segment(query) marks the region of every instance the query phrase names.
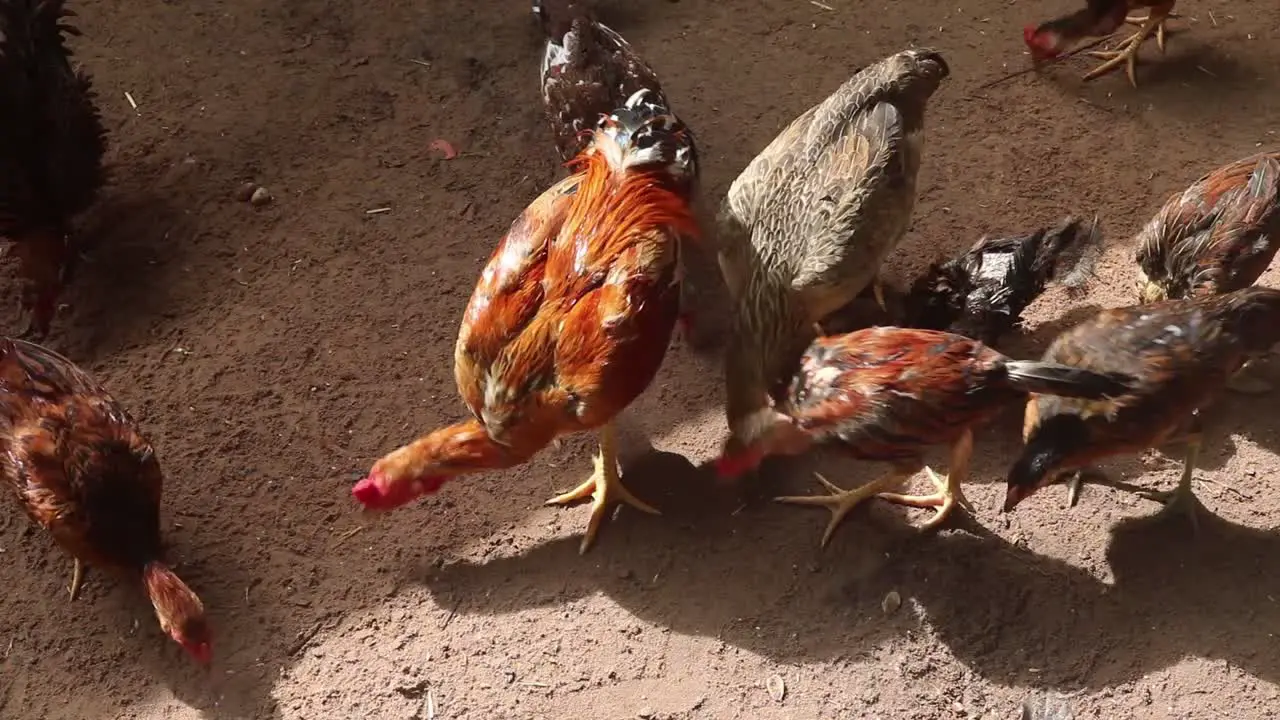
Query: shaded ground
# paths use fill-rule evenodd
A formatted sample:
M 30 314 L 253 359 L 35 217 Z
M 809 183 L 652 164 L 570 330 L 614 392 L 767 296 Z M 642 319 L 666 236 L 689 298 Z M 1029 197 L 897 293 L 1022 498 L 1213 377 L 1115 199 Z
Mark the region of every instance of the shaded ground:
M 824 517 L 794 509 L 709 498 L 676 455 L 648 456 L 630 475 L 668 512 L 660 520 L 622 511 L 587 558 L 575 554 L 587 511 L 540 508 L 540 501 L 587 473 L 591 438 L 573 438 L 520 470 L 475 477 L 347 537 L 360 523 L 348 486 L 380 454 L 459 413 L 450 359 L 458 319 L 482 262 L 511 220 L 558 172 L 537 99 L 537 36 L 525 4 L 308 0 L 137 3 L 80 3 L 78 57 L 94 73 L 112 133 L 115 184 L 88 226 L 103 242 L 82 268 L 51 344 L 99 374 L 145 423 L 167 469 L 166 523 L 181 575 L 202 594 L 217 627 L 216 665 L 204 675 L 165 642 L 138 591 L 93 574 L 79 603 L 64 600 L 70 563 L 14 511 L 0 517 L 0 716 L 7 718 L 427 718 L 573 718 L 1012 718 L 1029 692 L 1072 692 L 1078 718 L 1264 718 L 1280 708 L 1279 502 L 1269 496 L 1280 426 L 1273 399 L 1232 399 L 1219 409 L 1199 491 L 1222 518 L 1193 543 L 1181 525 L 1154 528 L 1133 520 L 1153 508 L 1096 488 L 1071 512 L 1049 491 L 1004 518 L 995 513 L 1019 420 L 1010 417 L 981 436 L 971 497 L 993 538 L 956 530 L 918 539 L 895 510 L 878 506 L 847 524 L 826 553 L 815 552 Z M 1087 304 L 1127 304 L 1133 271 L 1124 241 L 1165 199 L 1207 169 L 1276 142 L 1271 120 L 1280 115 L 1280 9 L 1258 2 L 1190 2 L 1164 60 L 1148 47 L 1136 91 L 1118 75 L 1081 87 L 1082 62 L 971 94 L 976 86 L 1024 63 L 1019 28 L 1073 2 L 893 3 L 651 0 L 610 18 L 654 63 L 679 111 L 699 134 L 712 199 L 788 120 L 832 90 L 857 66 L 913 43 L 941 48 L 954 73 L 934 103 L 916 223 L 892 265 L 908 272 L 989 232 L 1024 230 L 1074 212 L 1099 212 L 1113 242 Z M 679 347 L 629 419 L 662 450 L 702 460 L 722 434 L 718 371 Z M 839 479 L 868 471 L 826 456 L 774 469 L 766 482 L 808 492 L 810 461 Z M 1171 484 L 1177 468 L 1157 455 L 1111 466 L 1131 479 Z M 259 209 L 233 198 L 246 179 L 266 185 L 276 200 Z M 1038 306 L 1033 325 L 1058 319 L 1064 300 L 1054 293 Z M 788 694 L 777 704 L 764 688 L 771 675 L 784 677 Z M 447 162 L 428 146 L 440 137 L 462 152 Z M 1032 354 L 1051 334 L 1045 329 L 1015 346 Z M 886 617 L 880 602 L 893 589 L 903 607 Z

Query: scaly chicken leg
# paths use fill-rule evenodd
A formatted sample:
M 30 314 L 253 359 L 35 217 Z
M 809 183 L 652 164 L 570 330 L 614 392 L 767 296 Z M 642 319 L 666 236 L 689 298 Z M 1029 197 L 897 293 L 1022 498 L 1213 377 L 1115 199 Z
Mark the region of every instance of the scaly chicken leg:
M 1121 43 L 1114 51 L 1091 51 L 1089 55 L 1107 60 L 1084 76 L 1084 80 L 1092 80 L 1113 70 L 1123 64 L 1128 78 L 1132 86 L 1136 88 L 1136 64 L 1139 50 L 1145 39 L 1153 33 L 1157 34 L 1157 42 L 1162 52 L 1165 46 L 1165 22 L 1170 13 L 1170 7 L 1160 8 L 1153 7 L 1148 16 L 1141 24 L 1139 30 Z
M 914 496 L 891 493 L 879 493 L 877 497 L 892 503 L 920 508 L 931 507 L 936 508 L 935 515 L 921 527 L 922 531 L 937 527 L 946 519 L 957 505 L 967 512 L 973 513 L 973 508 L 962 492 L 962 484 L 968 477 L 973 444 L 972 431 L 967 429 L 952 448 L 949 472 L 945 478 L 940 477 L 930 468 L 926 466 L 925 471 L 938 489 L 935 494 Z
M 1179 512 L 1184 513 L 1190 522 L 1193 532 L 1199 533 L 1198 514 L 1202 506 L 1193 491 L 1192 480 L 1201 445 L 1201 435 L 1197 432 L 1187 438 L 1182 471 L 1177 487 L 1170 491 L 1157 491 L 1143 490 L 1135 493 L 1140 497 L 1165 504 L 1157 516 L 1165 516 Z
M 83 563 L 79 559 L 75 559 L 74 564 L 72 580 L 69 588 L 70 600 L 74 602 L 78 597 L 80 589 L 82 585 L 86 569 Z
M 644 512 L 656 515 L 661 514 L 658 510 L 633 496 L 623 485 L 618 472 L 616 445 L 616 428 L 611 421 L 599 430 L 600 449 L 594 459 L 594 471 L 590 478 L 573 490 L 547 500 L 545 505 L 564 505 L 592 497 L 592 510 L 587 529 L 580 546 L 580 554 L 585 554 L 593 543 L 603 520 L 615 504 L 627 504 Z
M 795 496 L 785 496 L 773 498 L 778 502 L 790 504 L 825 507 L 831 511 L 832 517 L 826 528 L 820 545 L 825 548 L 832 537 L 835 530 L 843 521 L 849 512 L 866 500 L 877 495 L 881 490 L 913 475 L 919 470 L 919 466 L 904 466 L 899 467 L 853 490 L 845 490 L 828 481 L 824 476 L 815 472 L 815 476 L 829 491 L 829 495 Z

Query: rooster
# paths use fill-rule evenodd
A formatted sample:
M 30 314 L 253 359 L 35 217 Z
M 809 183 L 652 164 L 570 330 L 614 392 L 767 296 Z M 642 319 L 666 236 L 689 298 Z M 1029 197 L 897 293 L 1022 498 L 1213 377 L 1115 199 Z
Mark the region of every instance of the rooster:
M 162 629 L 202 664 L 210 661 L 211 637 L 201 600 L 164 562 L 159 517 L 163 476 L 154 451 L 129 415 L 102 386 L 67 359 L 43 347 L 18 340 L 0 339 L 0 479 L 34 522 L 50 532 L 56 542 L 75 559 L 69 596 L 76 599 L 87 566 L 106 568 L 140 583 L 150 598 Z
M 1035 62 L 1056 58 L 1086 38 L 1110 36 L 1125 23 L 1139 25 L 1139 30 L 1120 44 L 1115 50 L 1092 52 L 1088 54 L 1106 60 L 1084 76 L 1085 81 L 1091 80 L 1113 71 L 1123 65 L 1131 85 L 1136 86 L 1136 66 L 1139 49 L 1145 40 L 1154 33 L 1161 53 L 1166 49 L 1166 19 L 1178 17 L 1172 11 L 1176 0 L 1086 0 L 1086 7 L 1074 13 L 1024 29 L 1024 39 Z M 1148 8 L 1146 17 L 1130 17 L 1127 12 L 1138 8 Z
M 618 501 L 655 515 L 658 511 L 633 496 L 622 484 L 618 470 L 614 418 L 650 384 L 664 357 L 679 309 L 679 261 L 682 243 L 698 235 L 698 226 L 681 189 L 695 169 L 687 128 L 651 93 L 642 89 L 603 121 L 586 151 L 572 162 L 575 172 L 543 193 L 514 222 L 482 273 L 464 316 L 455 351 L 455 379 L 473 417 L 430 433 L 380 459 L 352 493 L 368 510 L 388 510 L 435 491 L 458 474 L 519 466 L 562 434 L 597 429 L 600 447 L 591 476 L 576 489 L 548 500 L 548 504 L 566 504 L 590 497 L 594 501 L 590 521 L 580 549 L 584 553 L 591 547 L 604 517 Z
M 0 237 L 10 241 L 26 282 L 23 295 L 24 309 L 30 315 L 25 337 L 38 338 L 46 336 L 57 309 L 57 300 L 79 253 L 71 228 L 72 220 L 94 202 L 105 179 L 103 160 L 107 137 L 95 105 L 89 77 L 72 69 L 63 36 L 80 34 L 63 19 L 75 14 L 65 9 L 63 0 L 0 0 L 0 233 Z

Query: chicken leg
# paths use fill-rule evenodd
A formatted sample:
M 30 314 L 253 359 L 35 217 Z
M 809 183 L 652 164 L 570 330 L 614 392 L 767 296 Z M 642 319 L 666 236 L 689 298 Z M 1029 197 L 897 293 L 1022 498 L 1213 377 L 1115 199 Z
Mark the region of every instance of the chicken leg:
M 1142 21 L 1138 31 L 1120 43 L 1114 51 L 1091 51 L 1090 55 L 1106 61 L 1082 77 L 1088 81 L 1110 72 L 1122 65 L 1125 65 L 1126 74 L 1132 86 L 1136 88 L 1136 65 L 1139 50 L 1145 39 L 1155 32 L 1157 39 L 1157 43 L 1163 53 L 1165 46 L 1165 22 L 1171 11 L 1172 3 L 1163 7 L 1153 7 L 1146 19 Z
M 973 442 L 972 432 L 967 429 L 952 449 L 949 474 L 944 478 L 940 477 L 929 467 L 924 468 L 938 491 L 932 495 L 912 496 L 893 493 L 881 493 L 877 497 L 892 503 L 920 508 L 931 507 L 935 508 L 935 515 L 921 527 L 922 531 L 937 527 L 946 519 L 957 505 L 972 514 L 973 508 L 962 492 L 962 482 L 968 478 Z
M 845 490 L 837 486 L 818 473 L 814 475 L 830 493 L 826 495 L 796 496 L 775 497 L 775 501 L 790 504 L 825 507 L 832 513 L 832 517 L 825 530 L 820 546 L 826 548 L 836 529 L 853 509 L 869 498 L 875 497 L 881 490 L 909 477 L 919 470 L 918 466 L 901 466 L 853 490 Z
M 592 475 L 575 489 L 547 500 L 545 505 L 564 505 L 592 497 L 592 509 L 588 526 L 580 546 L 580 554 L 585 554 L 593 544 L 603 520 L 616 504 L 627 504 L 649 514 L 660 515 L 659 511 L 633 496 L 622 483 L 618 470 L 616 446 L 616 429 L 611 421 L 599 430 L 600 450 L 594 458 L 594 470 Z
M 78 597 L 80 589 L 82 585 L 86 569 L 83 563 L 78 559 L 74 559 L 73 575 L 69 589 L 70 600 L 74 602 Z
M 1199 533 L 1198 514 L 1203 507 L 1194 493 L 1192 485 L 1193 474 L 1201 445 L 1201 436 L 1197 433 L 1187 438 L 1182 471 L 1177 487 L 1170 491 L 1158 491 L 1142 490 L 1136 493 L 1140 497 L 1150 500 L 1163 503 L 1164 507 L 1156 516 L 1161 517 L 1176 513 L 1183 513 L 1188 519 L 1194 533 Z

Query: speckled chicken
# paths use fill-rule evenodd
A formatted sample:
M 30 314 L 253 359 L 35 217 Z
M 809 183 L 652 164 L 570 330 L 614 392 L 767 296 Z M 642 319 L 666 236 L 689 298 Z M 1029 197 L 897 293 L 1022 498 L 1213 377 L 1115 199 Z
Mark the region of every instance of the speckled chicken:
M 1247 157 L 1206 174 L 1181 193 L 1175 193 L 1136 236 L 1136 260 L 1139 266 L 1138 295 L 1142 302 L 1184 298 L 1231 291 L 1251 286 L 1268 268 L 1280 247 L 1280 153 L 1270 152 Z M 1260 393 L 1272 390 L 1272 384 L 1244 371 L 1233 377 L 1229 387 L 1240 392 Z
M 568 162 L 585 150 L 592 141 L 592 134 L 601 118 L 624 105 L 637 91 L 648 90 L 654 101 L 666 107 L 671 107 L 655 72 L 621 35 L 594 17 L 585 0 L 533 0 L 533 12 L 547 37 L 541 67 L 541 79 L 544 107 L 561 159 Z M 691 152 L 695 152 L 691 134 L 688 143 Z
M 1139 50 L 1146 39 L 1155 33 L 1159 50 L 1164 53 L 1166 45 L 1166 20 L 1178 16 L 1172 13 L 1176 0 L 1086 0 L 1086 7 L 1076 12 L 1024 29 L 1024 39 L 1035 61 L 1039 62 L 1057 57 L 1088 38 L 1109 36 L 1126 23 L 1138 25 L 1140 29 L 1111 51 L 1093 51 L 1088 54 L 1106 60 L 1084 76 L 1084 80 L 1092 80 L 1123 66 L 1131 85 L 1136 86 L 1136 65 Z M 1145 16 L 1129 17 L 1129 11 L 1143 8 L 1149 9 Z
M 821 319 L 852 301 L 865 286 L 878 280 L 879 267 L 905 234 L 916 200 L 916 177 L 921 163 L 925 106 L 950 71 L 944 59 L 934 50 L 914 49 L 893 54 L 859 71 L 825 100 L 801 114 L 764 149 L 732 183 L 718 215 L 719 262 L 734 307 L 726 363 L 728 424 L 734 441 L 747 445 L 775 423 L 770 392 L 785 384 Z
M 650 384 L 665 355 L 679 308 L 679 259 L 682 245 L 699 233 L 684 193 L 693 162 L 684 125 L 651 94 L 641 90 L 597 128 L 591 146 L 572 164 L 575 172 L 539 196 L 512 225 L 486 265 L 464 314 L 455 351 L 455 380 L 472 418 L 436 430 L 380 459 L 351 492 L 368 510 L 389 510 L 436 491 L 457 475 L 521 465 L 562 434 L 597 429 L 601 445 L 592 475 L 577 488 L 548 501 L 556 505 L 592 498 L 591 518 L 580 550 L 590 548 L 604 518 L 621 502 L 654 514 L 658 511 L 632 496 L 622 483 L 617 464 L 614 418 Z
M 826 507 L 834 514 L 821 541 L 825 546 L 844 517 L 861 502 L 875 496 L 905 505 L 937 508 L 927 527 L 937 526 L 958 505 L 966 505 L 960 485 L 968 476 L 973 430 L 1030 392 L 1054 392 L 1093 398 L 1119 395 L 1128 390 L 1128 378 L 1120 374 L 1106 375 L 1043 362 L 1015 361 L 973 339 L 938 331 L 876 326 L 848 334 L 817 338 L 804 354 L 785 403 L 771 425 L 749 445 L 729 448 L 715 463 L 721 476 L 734 476 L 757 465 L 766 455 L 803 453 L 818 443 L 834 442 L 858 459 L 892 463 L 890 473 L 848 492 L 818 476 L 831 493 L 825 496 L 785 497 L 779 501 Z M 939 490 L 933 495 L 911 496 L 880 492 L 924 468 Z M 944 480 L 924 465 L 922 454 L 932 445 L 952 445 L 950 472 Z
M 963 254 L 945 263 L 936 264 L 916 280 L 900 302 L 902 306 L 900 324 L 907 327 L 946 330 L 993 345 L 1021 323 L 1021 315 L 1044 291 L 1051 281 L 1072 289 L 1081 287 L 1088 278 L 1101 247 L 1101 237 L 1096 218 L 1090 222 L 1072 217 L 1053 227 L 1042 228 L 1028 235 L 1009 237 L 983 237 Z
M 63 0 L 0 0 L 0 237 L 10 242 L 25 281 L 23 306 L 30 319 L 26 335 L 37 339 L 47 334 L 57 309 L 57 300 L 80 252 L 72 230 L 72 220 L 94 202 L 105 179 L 103 160 L 106 138 L 87 75 L 72 69 L 63 34 L 78 35 L 78 31 L 64 20 L 75 13 L 65 10 Z
M 1042 360 L 1095 371 L 1125 373 L 1137 379 L 1131 392 L 1102 402 L 1034 395 L 1027 401 L 1024 429 L 1025 447 L 1009 473 L 1005 510 L 1010 511 L 1037 490 L 1113 455 L 1134 453 L 1171 442 L 1184 442 L 1187 449 L 1177 490 L 1170 492 L 1142 492 L 1142 496 L 1166 503 L 1166 511 L 1186 511 L 1194 523 L 1198 503 L 1192 492 L 1192 475 L 1200 447 L 1200 411 L 1214 401 L 1250 353 L 1266 349 L 1280 339 L 1280 290 L 1256 287 L 1225 293 L 1108 310 L 1060 335 L 1045 353 Z M 1106 484 L 1129 488 L 1120 482 L 1102 481 Z
M 0 468 L 6 488 L 34 523 L 44 528 L 75 561 L 70 593 L 75 600 L 86 566 L 109 569 L 142 585 L 151 601 L 162 629 L 202 664 L 210 660 L 211 636 L 201 601 L 165 563 L 160 531 L 160 510 L 163 476 L 153 449 L 125 409 L 97 382 L 65 358 L 45 348 L 18 340 L 0 339 Z

